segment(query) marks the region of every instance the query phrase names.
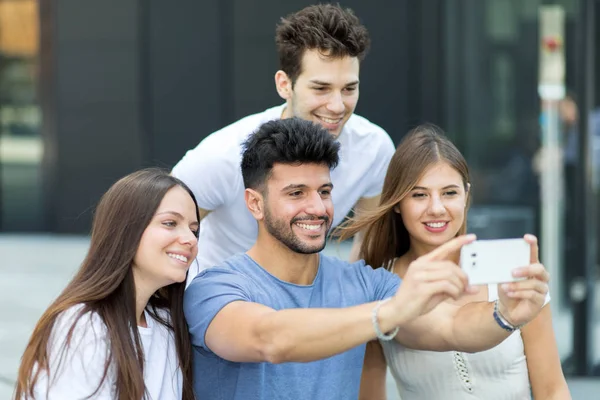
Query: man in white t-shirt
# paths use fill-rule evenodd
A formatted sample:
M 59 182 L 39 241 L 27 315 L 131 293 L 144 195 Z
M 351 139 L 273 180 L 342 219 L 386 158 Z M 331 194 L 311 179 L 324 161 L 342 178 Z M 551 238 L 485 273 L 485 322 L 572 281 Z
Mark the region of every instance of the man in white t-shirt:
M 197 263 L 190 268 L 188 283 L 202 270 L 217 265 L 230 256 L 248 250 L 257 238 L 257 224 L 245 205 L 243 184 L 240 166 L 242 142 L 262 124 L 273 119 L 297 117 L 319 123 L 338 139 L 341 145 L 339 166 L 331 174 L 334 187 L 333 200 L 336 212 L 332 226 L 337 226 L 351 210 L 367 210 L 378 206 L 387 166 L 395 150 L 393 142 L 383 129 L 354 113 L 359 96 L 359 69 L 370 43 L 368 32 L 351 10 L 328 4 L 307 7 L 282 19 L 276 30 L 276 40 L 281 68 L 275 75 L 276 90 L 286 103 L 256 114 L 248 116 L 208 136 L 185 155 L 173 169 L 172 174 L 184 181 L 193 190 L 199 205 L 202 219 Z M 355 237 L 351 252 L 351 259 L 357 259 L 361 242 L 360 237 Z

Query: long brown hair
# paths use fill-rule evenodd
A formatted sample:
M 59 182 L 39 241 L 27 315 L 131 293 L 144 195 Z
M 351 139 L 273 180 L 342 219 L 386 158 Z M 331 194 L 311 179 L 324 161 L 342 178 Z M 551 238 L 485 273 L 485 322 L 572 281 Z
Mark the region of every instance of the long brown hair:
M 440 128 L 432 124 L 423 124 L 410 131 L 404 138 L 398 147 L 389 164 L 385 178 L 379 207 L 370 212 L 357 210 L 357 218 L 351 218 L 334 232 L 342 240 L 347 239 L 361 231 L 365 231 L 360 253 L 366 263 L 374 268 L 383 267 L 389 267 L 395 258 L 404 255 L 410 248 L 410 239 L 401 217 L 394 209 L 414 187 L 429 167 L 438 162 L 445 162 L 453 168 L 461 175 L 466 193 L 469 189 L 469 173 L 467 164 L 461 153 L 445 135 Z M 460 235 L 466 233 L 466 217 L 458 233 Z M 470 196 L 468 195 L 466 209 L 468 209 Z
M 76 275 L 63 291 L 44 313 L 35 327 L 21 361 L 14 399 L 33 398 L 35 385 L 42 370 L 49 372 L 48 342 L 58 316 L 73 306 L 84 305 L 71 326 L 60 354 L 65 355 L 77 322 L 87 312 L 96 312 L 106 325 L 109 344 L 109 351 L 100 384 L 91 397 L 100 389 L 107 377 L 109 367 L 113 367 L 116 375 L 115 388 L 118 400 L 133 400 L 142 399 L 146 392 L 143 376 L 143 362 L 144 356 L 139 333 L 136 328 L 135 288 L 132 269 L 132 264 L 143 233 L 153 217 L 165 194 L 175 186 L 180 186 L 188 192 L 196 205 L 196 213 L 199 222 L 197 203 L 192 193 L 184 183 L 159 169 L 146 169 L 131 174 L 119 180 L 103 196 L 95 212 L 89 250 Z M 185 282 L 164 286 L 151 297 L 146 308 L 152 318 L 169 328 L 174 334 L 180 367 L 183 374 L 183 400 L 194 399 L 192 384 L 192 348 L 183 312 L 183 297 Z M 158 309 L 167 309 L 170 313 L 170 322 L 159 316 Z M 64 359 L 61 355 L 59 363 Z

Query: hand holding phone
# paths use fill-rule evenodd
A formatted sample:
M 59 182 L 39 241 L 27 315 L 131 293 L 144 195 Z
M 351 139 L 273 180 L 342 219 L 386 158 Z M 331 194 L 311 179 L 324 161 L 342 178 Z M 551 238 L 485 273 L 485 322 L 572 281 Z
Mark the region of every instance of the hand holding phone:
M 510 282 L 521 280 L 526 278 L 514 278 L 512 275 L 512 270 L 519 267 L 524 267 L 530 265 L 530 245 L 523 239 L 499 239 L 495 240 L 478 240 L 463 246 L 461 250 L 460 259 L 460 265 L 469 278 L 469 285 L 477 285 Z

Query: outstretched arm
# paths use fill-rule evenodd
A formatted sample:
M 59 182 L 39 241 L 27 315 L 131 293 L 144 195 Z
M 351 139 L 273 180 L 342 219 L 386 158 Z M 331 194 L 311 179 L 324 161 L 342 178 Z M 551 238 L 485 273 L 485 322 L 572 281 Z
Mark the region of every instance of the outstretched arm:
M 495 346 L 504 340 L 510 333 L 499 326 L 494 317 L 494 303 L 484 302 L 477 302 L 460 306 L 444 303 L 400 327 L 396 340 L 407 347 L 419 349 L 441 351 L 457 350 L 468 352 L 476 352 L 485 350 Z M 530 265 L 513 271 L 513 275 L 520 277 L 528 277 L 528 279 L 499 286 L 499 312 L 513 325 L 522 325 L 534 319 L 542 309 L 548 290 L 549 276 L 543 265 L 539 264 L 537 240 L 533 235 L 526 235 L 525 240 L 530 243 L 531 250 Z M 404 280 L 414 280 L 416 283 L 410 287 L 420 290 L 420 286 L 438 272 L 430 266 L 434 260 L 447 257 L 451 241 L 417 260 L 410 266 Z M 454 264 L 448 267 L 454 269 L 458 275 L 464 275 L 463 271 Z

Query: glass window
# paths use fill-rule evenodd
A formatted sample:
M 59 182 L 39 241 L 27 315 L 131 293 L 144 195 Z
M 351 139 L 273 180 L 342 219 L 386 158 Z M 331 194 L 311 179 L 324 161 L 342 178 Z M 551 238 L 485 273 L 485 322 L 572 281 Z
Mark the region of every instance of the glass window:
M 42 191 L 40 166 L 43 149 L 40 133 L 41 117 L 37 97 L 37 80 L 39 33 L 38 5 L 36 0 L 0 0 L 0 231 L 29 231 L 42 229 Z
M 561 358 L 568 359 L 572 349 L 572 314 L 568 297 L 570 274 L 565 261 L 573 247 L 574 218 L 573 217 L 574 175 L 578 154 L 578 113 L 577 94 L 573 92 L 575 85 L 576 26 L 579 13 L 577 0 L 545 1 L 490 0 L 473 2 L 451 0 L 446 3 L 444 46 L 447 50 L 445 57 L 445 120 L 443 125 L 468 160 L 472 176 L 472 206 L 468 219 L 469 230 L 478 234 L 479 238 L 500 238 L 519 237 L 528 231 L 536 234 L 544 248 L 540 255 L 553 277 L 551 288 L 555 329 Z M 567 96 L 558 104 L 558 148 L 548 148 L 543 126 L 547 115 L 538 94 L 540 6 L 547 4 L 559 5 L 564 12 L 564 42 Z M 560 166 L 550 180 L 555 187 L 555 214 L 548 218 L 548 190 L 541 191 L 544 171 L 541 161 L 549 153 Z M 549 240 L 552 229 L 557 231 L 557 241 Z

